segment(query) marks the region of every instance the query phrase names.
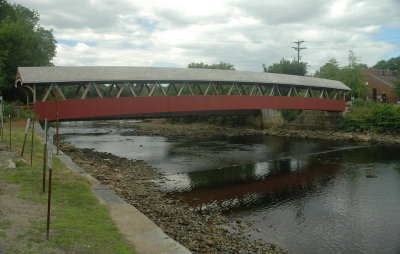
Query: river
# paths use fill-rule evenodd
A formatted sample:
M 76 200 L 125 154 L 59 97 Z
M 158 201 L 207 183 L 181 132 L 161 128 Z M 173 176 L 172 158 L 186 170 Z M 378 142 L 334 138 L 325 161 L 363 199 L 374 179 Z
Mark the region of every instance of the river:
M 231 220 L 232 231 L 274 243 L 291 253 L 400 253 L 400 147 L 371 145 L 360 143 L 349 143 L 264 136 L 254 136 L 198 140 L 175 139 L 156 136 L 145 136 L 125 135 L 135 121 L 62 122 L 61 132 L 63 141 L 81 148 L 92 148 L 101 152 L 109 152 L 126 158 L 143 160 L 164 173 L 164 177 L 157 182 L 163 190 L 180 199 L 202 209 L 217 207 L 223 210 Z M 249 227 L 244 230 L 238 230 L 237 224 L 245 222 Z

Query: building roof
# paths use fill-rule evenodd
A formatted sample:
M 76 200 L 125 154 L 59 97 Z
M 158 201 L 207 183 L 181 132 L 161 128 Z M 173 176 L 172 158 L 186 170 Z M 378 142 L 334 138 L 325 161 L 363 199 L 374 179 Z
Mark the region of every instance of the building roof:
M 308 77 L 293 75 L 258 72 L 254 72 L 230 70 L 205 69 L 187 68 L 171 68 L 149 67 L 123 67 L 107 66 L 89 67 L 18 67 L 16 86 L 27 84 L 47 85 L 51 83 L 66 84 L 72 84 L 78 82 L 117 82 L 121 81 L 140 82 L 174 82 L 178 81 L 197 82 L 226 82 L 268 84 L 276 84 L 326 88 L 345 90 L 351 90 L 346 85 L 339 81 Z
M 369 75 L 385 84 L 393 88 L 395 88 L 395 82 L 397 78 L 396 76 L 387 76 L 375 75 L 369 74 Z

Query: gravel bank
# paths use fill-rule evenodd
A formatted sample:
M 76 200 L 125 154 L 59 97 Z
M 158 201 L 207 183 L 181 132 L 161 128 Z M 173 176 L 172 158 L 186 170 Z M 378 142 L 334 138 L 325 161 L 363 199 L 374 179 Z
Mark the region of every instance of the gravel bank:
M 158 189 L 158 187 L 151 181 L 160 178 L 161 174 L 143 161 L 136 161 L 118 157 L 108 153 L 102 153 L 94 151 L 90 149 L 78 149 L 70 145 L 63 144 L 62 150 L 74 160 L 77 164 L 99 180 L 103 184 L 107 185 L 112 189 L 121 197 L 134 206 L 152 220 L 167 234 L 190 250 L 194 253 L 285 253 L 283 250 L 279 249 L 273 244 L 268 244 L 249 240 L 245 235 L 247 225 L 243 222 L 237 223 L 236 229 L 239 233 L 231 233 L 229 228 L 224 225 L 229 221 L 217 210 L 207 210 L 199 211 L 189 207 L 188 205 L 177 200 L 173 200 Z
M 205 123 L 179 124 L 173 124 L 164 119 L 154 119 L 150 121 L 146 121 L 134 124 L 135 130 L 125 132 L 123 135 L 138 135 L 159 136 L 179 138 L 197 139 L 201 139 L 217 137 L 244 136 L 262 134 L 263 132 L 262 130 L 246 127 L 232 127 L 218 126 Z
M 297 137 L 311 139 L 347 141 L 357 141 L 381 144 L 400 144 L 400 135 L 396 134 L 383 134 L 369 133 L 347 132 L 332 130 L 297 130 L 286 127 L 279 127 L 262 130 L 249 127 L 222 127 L 204 123 L 182 124 L 172 124 L 163 119 L 155 119 L 155 120 L 137 123 L 133 126 L 138 129 L 124 134 L 129 135 L 153 135 L 169 137 L 179 137 L 191 139 L 198 139 L 218 137 L 243 136 L 250 135 L 267 135 L 287 137 Z

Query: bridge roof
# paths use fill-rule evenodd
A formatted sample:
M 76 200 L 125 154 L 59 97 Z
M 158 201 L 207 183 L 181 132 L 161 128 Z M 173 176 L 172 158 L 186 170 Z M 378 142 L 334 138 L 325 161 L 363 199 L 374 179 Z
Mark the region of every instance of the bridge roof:
M 254 72 L 230 70 L 183 68 L 145 67 L 127 67 L 105 66 L 94 66 L 92 67 L 84 66 L 78 67 L 18 67 L 16 86 L 26 84 L 46 85 L 51 83 L 66 84 L 73 84 L 79 82 L 117 82 L 121 81 L 142 82 L 175 82 L 179 81 L 196 82 L 225 82 L 269 84 L 276 84 L 326 88 L 345 90 L 351 90 L 346 85 L 339 81 L 308 77 L 293 75 L 258 72 Z

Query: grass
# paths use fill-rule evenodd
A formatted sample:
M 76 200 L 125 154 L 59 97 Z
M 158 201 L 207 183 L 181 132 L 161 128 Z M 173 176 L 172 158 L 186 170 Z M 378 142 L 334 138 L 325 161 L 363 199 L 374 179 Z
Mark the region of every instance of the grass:
M 27 228 L 26 232 L 21 232 L 20 238 L 28 238 L 28 250 L 20 253 L 30 253 L 29 249 L 32 243 L 39 243 L 46 247 L 54 247 L 68 253 L 135 253 L 132 249 L 126 242 L 113 221 L 112 221 L 106 206 L 100 204 L 90 191 L 90 184 L 89 180 L 72 171 L 68 170 L 64 164 L 57 158 L 53 157 L 52 219 L 50 241 L 45 241 L 46 224 L 44 223 L 44 218 L 40 218 L 32 223 L 31 227 Z M 34 143 L 33 166 L 30 166 L 31 138 L 28 136 L 24 154 L 24 160 L 18 160 L 16 164 L 17 168 L 12 170 L 3 168 L 0 168 L 1 173 L 0 178 L 8 182 L 17 184 L 21 186 L 19 197 L 41 204 L 47 204 L 47 194 L 42 194 L 43 145 L 41 144 L 39 136 L 34 138 Z M 12 144 L 14 152 L 21 149 L 24 136 L 23 129 L 24 122 L 13 122 Z M 4 139 L 5 144 L 8 144 L 8 132 L 5 132 Z M 0 228 L 5 226 L 8 222 L 0 222 Z

